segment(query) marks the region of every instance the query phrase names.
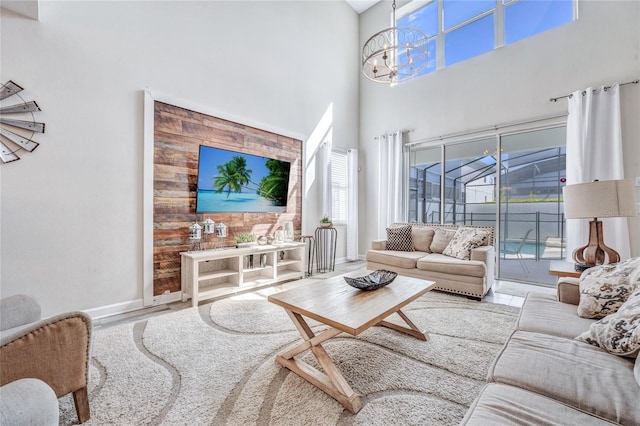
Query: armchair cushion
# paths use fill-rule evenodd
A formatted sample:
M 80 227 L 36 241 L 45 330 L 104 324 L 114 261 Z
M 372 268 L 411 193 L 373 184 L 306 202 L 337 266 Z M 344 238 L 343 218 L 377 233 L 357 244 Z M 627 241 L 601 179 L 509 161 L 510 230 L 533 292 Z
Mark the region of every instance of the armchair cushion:
M 59 407 L 57 397 L 52 389 L 47 384 L 40 380 L 32 378 L 26 378 L 12 382 L 0 387 L 0 425 L 57 425 L 59 420 Z

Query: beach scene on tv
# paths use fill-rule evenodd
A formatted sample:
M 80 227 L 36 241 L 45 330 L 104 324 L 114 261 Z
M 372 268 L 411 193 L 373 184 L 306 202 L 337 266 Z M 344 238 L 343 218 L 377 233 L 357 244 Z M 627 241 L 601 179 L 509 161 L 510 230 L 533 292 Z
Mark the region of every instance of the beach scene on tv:
M 280 213 L 286 211 L 290 166 L 289 162 L 201 145 L 199 153 L 198 176 L 196 207 L 196 213 L 231 212 L 267 212 Z

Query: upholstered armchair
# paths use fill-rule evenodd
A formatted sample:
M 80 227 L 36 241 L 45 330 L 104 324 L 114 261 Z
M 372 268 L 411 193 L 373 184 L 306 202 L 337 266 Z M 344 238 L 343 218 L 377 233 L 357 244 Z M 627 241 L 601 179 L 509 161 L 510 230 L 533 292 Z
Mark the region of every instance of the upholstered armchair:
M 81 423 L 90 419 L 90 412 L 87 388 L 88 384 L 92 326 L 90 316 L 81 312 L 70 312 L 42 319 L 40 306 L 32 299 L 21 294 L 0 299 L 0 386 L 25 378 L 33 378 L 40 379 L 52 388 L 58 398 L 72 392 L 78 419 Z

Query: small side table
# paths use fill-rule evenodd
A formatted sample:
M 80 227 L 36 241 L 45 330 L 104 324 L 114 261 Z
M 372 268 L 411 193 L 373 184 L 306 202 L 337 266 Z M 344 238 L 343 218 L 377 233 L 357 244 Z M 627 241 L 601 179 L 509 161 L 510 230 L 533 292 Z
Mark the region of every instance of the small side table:
M 549 274 L 556 276 L 559 278 L 563 277 L 567 277 L 580 278 L 582 272 L 574 270 L 574 264 L 570 262 L 560 261 L 551 261 L 550 263 Z
M 315 240 L 316 248 L 315 252 L 316 256 L 316 267 L 318 273 L 323 273 L 331 271 L 334 271 L 335 267 L 336 245 L 337 235 L 337 230 L 332 227 L 318 227 L 315 232 Z

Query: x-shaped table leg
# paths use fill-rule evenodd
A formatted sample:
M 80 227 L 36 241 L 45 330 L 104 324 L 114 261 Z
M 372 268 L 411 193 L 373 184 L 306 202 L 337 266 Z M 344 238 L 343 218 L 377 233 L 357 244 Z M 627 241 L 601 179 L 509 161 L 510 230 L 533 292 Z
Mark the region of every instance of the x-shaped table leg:
M 316 336 L 301 315 L 287 310 L 289 316 L 304 339 L 303 343 L 277 356 L 276 361 L 281 365 L 289 369 L 334 398 L 349 411 L 355 414 L 362 408 L 360 396 L 354 392 L 327 353 L 321 344 L 331 338 L 341 333 L 338 329 L 330 328 Z M 304 362 L 293 358 L 309 348 L 325 373 L 324 373 Z

